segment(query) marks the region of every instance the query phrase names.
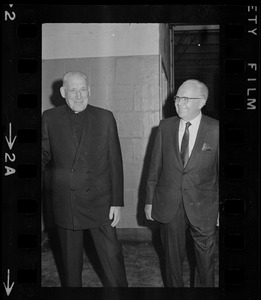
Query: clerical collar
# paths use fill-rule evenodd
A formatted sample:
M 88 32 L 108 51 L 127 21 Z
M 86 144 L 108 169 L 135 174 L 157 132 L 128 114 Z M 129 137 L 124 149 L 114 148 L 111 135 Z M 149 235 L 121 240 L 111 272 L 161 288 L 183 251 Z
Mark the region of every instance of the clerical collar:
M 67 109 L 70 114 L 73 115 L 81 115 L 85 112 L 88 105 L 86 107 L 83 111 L 79 112 L 77 112 L 73 111 L 67 104 Z

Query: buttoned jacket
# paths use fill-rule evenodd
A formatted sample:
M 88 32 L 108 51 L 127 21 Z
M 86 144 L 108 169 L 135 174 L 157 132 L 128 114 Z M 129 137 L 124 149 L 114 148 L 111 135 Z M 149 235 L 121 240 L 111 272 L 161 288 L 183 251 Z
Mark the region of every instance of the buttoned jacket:
M 219 122 L 212 118 L 202 115 L 195 143 L 187 164 L 184 169 L 181 159 L 179 148 L 179 142 L 178 135 L 180 118 L 176 117 L 169 118 L 161 121 L 158 129 L 152 154 L 150 168 L 147 183 L 146 204 L 152 204 L 152 217 L 162 223 L 168 223 L 174 218 L 180 202 L 183 201 L 185 211 L 190 222 L 195 226 L 201 226 L 208 227 L 216 224 L 219 207 L 218 171 L 219 149 Z
M 85 120 L 81 139 L 79 142 L 72 125 L 71 120 L 68 115 L 68 109 L 67 105 L 62 106 L 45 111 L 42 118 L 42 164 L 43 168 L 50 160 L 52 163 L 52 199 L 55 223 L 60 226 L 69 229 L 85 229 L 99 226 L 109 221 L 109 211 L 111 206 L 123 206 L 123 175 L 122 158 L 116 122 L 111 112 L 88 104 L 85 113 Z

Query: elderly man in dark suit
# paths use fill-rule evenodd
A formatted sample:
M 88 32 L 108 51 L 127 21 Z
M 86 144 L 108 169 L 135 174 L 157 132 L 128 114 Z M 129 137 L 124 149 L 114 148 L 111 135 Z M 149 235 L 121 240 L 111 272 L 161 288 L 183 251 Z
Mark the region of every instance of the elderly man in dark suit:
M 199 287 L 214 287 L 214 258 L 216 225 L 218 216 L 219 205 L 218 196 L 218 163 L 219 141 L 219 125 L 218 121 L 202 114 L 201 109 L 206 103 L 208 96 L 208 89 L 205 84 L 196 80 L 187 80 L 179 87 L 175 101 L 175 105 L 178 116 L 162 120 L 158 130 L 152 155 L 150 169 L 147 184 L 147 193 L 145 209 L 146 219 L 151 220 L 156 220 L 160 222 L 162 242 L 165 253 L 167 287 L 184 287 L 182 275 L 183 271 L 182 267 L 185 255 L 185 232 L 188 227 L 194 244 Z
M 68 72 L 63 79 L 63 85 L 60 90 L 62 96 L 68 104 L 45 111 L 42 118 L 42 160 L 43 168 L 51 159 L 52 163 L 53 180 L 52 181 L 54 214 L 60 240 L 66 280 L 66 286 L 73 287 L 80 287 L 82 283 L 83 251 L 83 231 L 89 228 L 104 272 L 104 286 L 115 287 L 127 287 L 127 282 L 122 249 L 118 241 L 115 227 L 120 219 L 123 202 L 123 172 L 121 152 L 116 123 L 112 113 L 106 110 L 88 104 L 90 91 L 87 82 L 86 75 L 80 72 Z

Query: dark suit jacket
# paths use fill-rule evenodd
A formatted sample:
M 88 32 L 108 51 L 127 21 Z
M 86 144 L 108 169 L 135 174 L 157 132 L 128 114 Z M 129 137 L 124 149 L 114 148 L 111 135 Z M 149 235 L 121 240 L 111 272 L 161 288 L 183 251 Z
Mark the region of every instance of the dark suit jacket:
M 44 168 L 48 161 L 52 160 L 53 169 L 52 176 L 53 204 L 55 223 L 60 226 L 69 229 L 84 229 L 96 227 L 109 221 L 109 214 L 110 206 L 123 206 L 123 172 L 121 152 L 116 123 L 112 113 L 103 109 L 88 105 L 85 112 L 85 121 L 81 141 L 79 143 L 68 115 L 68 107 L 66 105 L 48 110 L 43 113 L 42 122 L 42 163 Z
M 147 184 L 147 189 L 146 204 L 152 204 L 152 217 L 162 223 L 168 223 L 175 215 L 180 201 L 183 201 L 185 210 L 190 221 L 195 226 L 215 226 L 218 213 L 218 173 L 219 131 L 219 124 L 217 120 L 202 115 L 195 143 L 187 165 L 183 168 L 178 145 L 179 118 L 175 117 L 169 118 L 161 121 L 157 134 L 151 160 L 151 164 Z

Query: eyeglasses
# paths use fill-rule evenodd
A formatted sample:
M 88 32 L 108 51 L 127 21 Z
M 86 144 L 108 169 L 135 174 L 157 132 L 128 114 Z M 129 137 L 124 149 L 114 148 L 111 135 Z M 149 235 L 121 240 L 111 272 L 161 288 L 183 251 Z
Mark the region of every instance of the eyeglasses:
M 188 103 L 190 99 L 203 99 L 201 98 L 197 98 L 183 97 L 175 96 L 174 99 L 175 102 L 178 103 L 181 101 L 183 101 L 186 105 Z

